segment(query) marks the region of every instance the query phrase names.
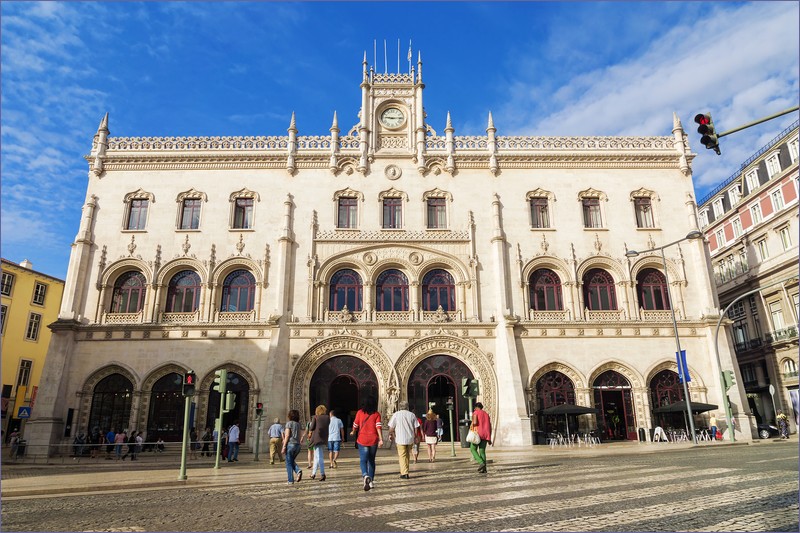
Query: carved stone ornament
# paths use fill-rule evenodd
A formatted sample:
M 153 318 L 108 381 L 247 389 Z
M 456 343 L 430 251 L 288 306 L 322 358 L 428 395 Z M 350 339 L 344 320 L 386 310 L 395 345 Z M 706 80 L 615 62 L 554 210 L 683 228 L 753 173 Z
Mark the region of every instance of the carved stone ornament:
M 409 255 L 409 262 L 414 265 L 417 266 L 423 262 L 423 258 L 421 254 L 417 252 L 411 252 Z
M 241 255 L 245 247 L 245 243 L 243 241 L 243 236 L 241 233 L 240 236 L 239 240 L 235 246 L 239 256 L 240 255 Z
M 127 248 L 129 252 L 129 256 L 133 256 L 137 246 L 135 243 L 135 237 L 133 234 L 131 237 L 131 241 L 128 245 Z
M 434 322 L 440 323 L 442 322 L 446 322 L 450 319 L 449 318 L 447 314 L 443 309 L 444 308 L 440 305 L 439 305 L 435 313 L 434 318 Z
M 189 242 L 189 237 L 190 236 L 186 235 L 185 240 L 182 246 L 183 251 L 185 256 L 186 255 L 188 254 L 191 247 L 191 245 Z
M 363 255 L 363 257 L 364 263 L 370 266 L 374 265 L 377 261 L 377 255 L 372 252 L 368 252 Z
M 344 305 L 339 315 L 339 321 L 344 323 L 353 321 L 353 316 L 346 305 Z
M 396 180 L 400 178 L 402 174 L 402 170 L 397 165 L 391 164 L 386 166 L 384 173 L 387 178 L 391 180 Z

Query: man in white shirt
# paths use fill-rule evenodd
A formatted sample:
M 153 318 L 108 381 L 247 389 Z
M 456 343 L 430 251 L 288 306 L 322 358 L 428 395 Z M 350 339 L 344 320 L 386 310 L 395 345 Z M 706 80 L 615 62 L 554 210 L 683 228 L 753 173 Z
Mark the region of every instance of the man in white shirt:
M 389 435 L 395 442 L 397 447 L 400 467 L 400 479 L 409 479 L 409 460 L 412 447 L 415 442 L 416 430 L 419 426 L 419 422 L 416 416 L 412 412 L 408 410 L 409 405 L 407 401 L 400 401 L 398 404 L 398 410 L 394 413 L 389 422 Z
M 238 420 L 229 428 L 228 437 L 229 449 L 228 458 L 228 462 L 238 462 L 239 440 L 239 432 Z
M 335 416 L 335 410 L 331 409 L 329 412 L 330 420 L 328 441 L 327 445 L 329 450 L 330 466 L 332 468 L 337 468 L 336 460 L 340 452 L 340 448 L 344 437 L 344 425 L 341 419 Z
M 279 418 L 275 418 L 273 423 L 268 430 L 270 441 L 269 440 L 270 460 L 270 464 L 274 464 L 276 456 L 280 462 L 284 462 L 284 459 L 281 453 L 283 428 Z

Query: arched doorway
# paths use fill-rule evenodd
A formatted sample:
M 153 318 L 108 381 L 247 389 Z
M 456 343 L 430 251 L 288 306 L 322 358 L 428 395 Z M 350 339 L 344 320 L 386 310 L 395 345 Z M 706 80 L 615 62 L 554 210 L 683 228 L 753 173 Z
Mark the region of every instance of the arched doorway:
M 184 398 L 182 394 L 182 375 L 173 372 L 164 376 L 154 383 L 152 387 L 149 410 L 146 441 L 155 441 L 160 437 L 167 442 L 177 442 L 182 440 L 182 436 L 184 416 Z M 128 428 L 132 431 L 137 428 Z
M 469 412 L 469 401 L 461 393 L 461 387 L 462 379 L 473 379 L 473 374 L 465 364 L 457 358 L 446 355 L 435 355 L 420 362 L 411 373 L 408 385 L 408 395 L 409 407 L 418 417 L 422 418 L 430 407 L 441 419 L 444 423 L 443 441 L 450 441 L 450 426 L 447 402 L 448 397 L 452 397 L 454 405 L 453 421 L 455 425 L 458 419 L 464 419 Z M 453 435 L 457 440 L 459 435 L 457 428 L 453 427 Z
M 671 370 L 666 369 L 657 373 L 650 382 L 651 404 L 651 409 L 666 406 L 676 402 L 684 400 L 682 385 L 679 380 L 677 373 Z M 654 413 L 652 419 L 654 423 L 665 428 L 681 428 L 686 426 L 684 413 Z
M 335 410 L 336 416 L 342 420 L 345 426 L 345 439 L 349 434 L 349 430 L 362 400 L 369 396 L 378 399 L 378 379 L 371 367 L 363 360 L 353 356 L 345 355 L 331 358 L 320 365 L 313 374 L 310 384 L 308 412 L 301 414 L 301 418 L 308 419 L 313 412 L 317 405 L 323 404 L 329 409 Z
M 96 384 L 93 392 L 87 434 L 91 434 L 93 428 L 97 427 L 104 436 L 110 429 L 116 432 L 128 428 L 129 421 L 132 404 L 132 398 L 133 386 L 129 379 L 120 374 L 116 373 L 106 377 Z
M 227 375 L 226 392 L 233 392 L 235 397 L 235 404 L 234 409 L 222 415 L 222 427 L 227 428 L 238 420 L 240 431 L 240 442 L 246 442 L 247 419 L 249 396 L 249 383 L 242 375 L 228 370 Z M 215 390 L 210 390 L 209 393 L 206 427 L 215 428 L 215 423 L 220 411 L 220 392 Z M 197 428 L 200 435 L 202 433 L 203 428 Z
M 578 419 L 577 415 L 563 416 L 546 416 L 541 413 L 545 409 L 564 404 L 576 405 L 575 390 L 573 382 L 561 372 L 553 370 L 543 375 L 536 383 L 538 429 L 548 432 L 557 432 L 567 434 L 566 419 L 569 419 L 569 434 L 576 434 L 578 430 Z
M 634 410 L 632 400 L 632 389 L 628 380 L 618 372 L 609 370 L 599 375 L 593 383 L 595 407 L 601 410 L 598 416 L 598 428 L 605 439 L 620 440 L 636 440 L 637 436 L 635 427 Z

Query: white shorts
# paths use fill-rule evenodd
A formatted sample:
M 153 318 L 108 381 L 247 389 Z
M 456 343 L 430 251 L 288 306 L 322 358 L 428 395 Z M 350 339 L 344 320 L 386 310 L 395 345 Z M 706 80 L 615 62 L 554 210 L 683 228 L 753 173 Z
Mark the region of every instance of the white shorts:
M 425 439 L 426 444 L 431 445 L 437 444 L 438 439 L 437 438 L 436 436 L 426 436 Z

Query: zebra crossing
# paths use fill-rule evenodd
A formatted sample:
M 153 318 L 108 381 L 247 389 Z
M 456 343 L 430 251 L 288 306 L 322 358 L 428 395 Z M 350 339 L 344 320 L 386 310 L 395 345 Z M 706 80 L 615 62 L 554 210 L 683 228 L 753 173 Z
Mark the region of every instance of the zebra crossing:
M 374 491 L 363 492 L 358 465 L 349 465 L 330 472 L 325 482 L 307 480 L 288 487 L 282 482 L 259 484 L 238 488 L 237 495 L 259 500 L 268 499 L 318 512 L 332 512 L 343 519 L 351 519 L 351 530 L 448 531 L 739 531 L 765 531 L 798 530 L 798 484 L 796 471 L 770 472 L 770 483 L 765 483 L 765 473 L 744 472 L 735 465 L 698 468 L 691 466 L 671 466 L 666 471 L 650 460 L 632 460 L 621 464 L 583 464 L 575 469 L 568 461 L 537 464 L 512 462 L 490 466 L 489 476 L 479 476 L 470 462 L 460 461 L 412 470 L 410 480 L 399 480 L 396 464 L 379 464 Z

